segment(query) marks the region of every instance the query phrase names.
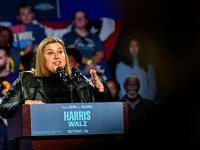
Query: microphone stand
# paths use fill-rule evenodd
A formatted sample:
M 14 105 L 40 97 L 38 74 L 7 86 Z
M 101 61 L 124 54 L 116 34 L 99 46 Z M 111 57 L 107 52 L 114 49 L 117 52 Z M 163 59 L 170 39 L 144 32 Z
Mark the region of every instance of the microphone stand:
M 72 104 L 74 100 L 73 99 L 73 85 L 71 79 L 72 77 L 71 76 L 69 77 L 65 72 L 63 68 L 62 69 L 57 68 L 57 72 L 58 72 L 59 76 L 63 81 L 66 87 L 69 89 L 70 93 L 71 102 Z M 58 70 L 59 69 L 59 72 Z

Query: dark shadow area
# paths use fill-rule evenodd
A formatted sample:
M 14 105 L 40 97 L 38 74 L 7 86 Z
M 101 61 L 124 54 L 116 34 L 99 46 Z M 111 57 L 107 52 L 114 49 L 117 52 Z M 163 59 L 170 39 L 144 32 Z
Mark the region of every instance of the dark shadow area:
M 159 93 L 164 97 L 164 103 L 160 106 L 155 114 L 155 118 L 151 121 L 146 122 L 146 128 L 138 135 L 133 135 L 128 143 L 132 146 L 131 142 L 135 141 L 137 145 L 148 146 L 143 144 L 150 143 L 152 147 L 160 145 L 162 149 L 166 146 L 178 146 L 179 148 L 200 146 L 199 142 L 200 129 L 199 131 L 200 120 L 198 116 L 200 112 L 198 107 L 200 102 L 199 95 L 200 88 L 199 87 L 199 80 L 200 73 L 199 69 L 200 59 L 200 48 L 199 41 L 200 37 L 199 22 L 200 17 L 197 2 L 179 1 L 167 1 L 169 0 L 162 1 L 154 0 L 150 1 L 146 0 L 144 1 L 126 1 L 125 4 L 126 11 L 125 15 L 127 20 L 120 34 L 114 50 L 108 63 L 111 69 L 113 76 L 116 76 L 114 71 L 117 63 L 123 59 L 126 59 L 128 44 L 133 36 L 140 38 L 143 46 L 142 49 L 146 54 L 146 59 L 155 66 L 158 89 Z

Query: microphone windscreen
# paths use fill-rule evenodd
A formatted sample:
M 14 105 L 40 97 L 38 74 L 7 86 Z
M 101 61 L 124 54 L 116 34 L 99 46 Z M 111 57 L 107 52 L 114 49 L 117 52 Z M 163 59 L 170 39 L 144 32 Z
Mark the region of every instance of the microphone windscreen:
M 77 67 L 73 67 L 71 70 L 72 73 L 74 77 L 77 77 L 81 75 L 79 69 Z
M 65 70 L 61 67 L 57 67 L 56 71 L 57 71 L 58 74 L 64 71 Z
M 71 69 L 72 73 L 76 73 L 80 74 L 80 72 L 78 68 L 76 67 L 74 67 Z

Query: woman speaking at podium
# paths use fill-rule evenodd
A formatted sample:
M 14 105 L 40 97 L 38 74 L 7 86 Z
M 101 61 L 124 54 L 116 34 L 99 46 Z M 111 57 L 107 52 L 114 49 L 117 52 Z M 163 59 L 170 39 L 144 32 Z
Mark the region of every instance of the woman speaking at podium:
M 74 77 L 69 66 L 68 58 L 65 47 L 63 43 L 60 39 L 53 37 L 48 37 L 43 40 L 39 45 L 37 53 L 36 66 L 34 70 L 21 72 L 19 76 L 12 85 L 4 97 L 0 106 L 0 115 L 4 118 L 10 118 L 14 116 L 17 107 L 22 104 L 35 104 L 58 103 L 66 103 L 101 102 L 107 102 L 113 100 L 109 89 L 106 83 L 99 81 L 95 70 L 90 70 L 92 84 L 88 82 L 86 78 L 85 78 L 80 74 L 77 75 L 75 72 Z M 58 66 L 60 68 L 62 67 L 64 71 L 64 75 L 61 77 L 57 71 Z

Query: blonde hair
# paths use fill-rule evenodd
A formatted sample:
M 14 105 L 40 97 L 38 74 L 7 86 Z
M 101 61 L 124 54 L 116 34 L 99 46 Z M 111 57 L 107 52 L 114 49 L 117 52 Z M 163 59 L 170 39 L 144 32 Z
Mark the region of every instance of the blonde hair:
M 65 72 L 68 74 L 72 73 L 71 72 L 69 65 L 67 53 L 63 42 L 59 39 L 55 37 L 48 37 L 46 38 L 39 44 L 37 52 L 36 65 L 35 69 L 32 70 L 34 76 L 37 77 L 45 77 L 50 76 L 49 72 L 44 61 L 43 57 L 44 51 L 44 47 L 49 44 L 54 43 L 60 43 L 62 45 L 65 55 L 66 64 L 64 68 Z

